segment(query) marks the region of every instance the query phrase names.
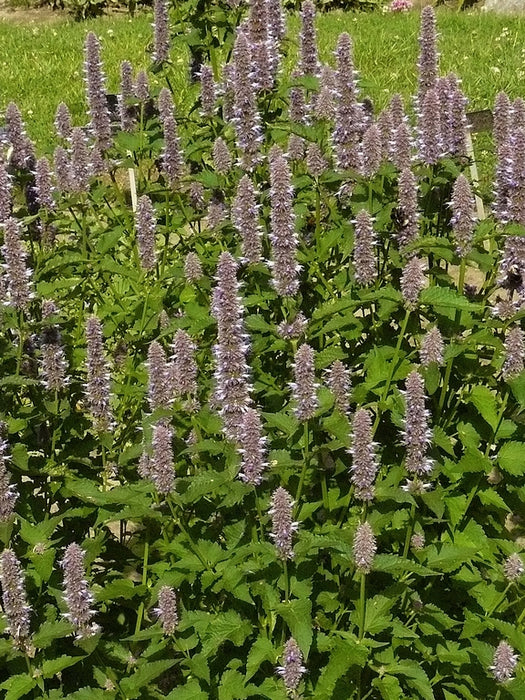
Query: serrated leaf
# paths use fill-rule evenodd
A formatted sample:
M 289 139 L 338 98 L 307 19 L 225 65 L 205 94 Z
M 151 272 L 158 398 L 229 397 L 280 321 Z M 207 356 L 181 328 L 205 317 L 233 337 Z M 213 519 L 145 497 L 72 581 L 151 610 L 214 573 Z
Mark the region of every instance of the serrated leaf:
M 63 619 L 61 619 L 54 622 L 44 622 L 39 629 L 33 636 L 32 641 L 37 648 L 44 649 L 51 645 L 54 640 L 66 637 L 72 634 L 73 630 L 71 623 Z
M 167 696 L 166 700 L 206 700 L 210 696 L 202 690 L 197 680 L 195 679 L 191 679 L 183 686 L 178 686 Z
M 481 304 L 472 302 L 452 288 L 437 286 L 434 286 L 423 289 L 420 295 L 420 299 L 421 303 L 437 307 L 474 312 L 482 309 Z
M 477 385 L 472 388 L 469 399 L 476 407 L 480 414 L 485 419 L 494 432 L 496 430 L 499 420 L 498 412 L 496 406 L 496 399 L 495 395 L 488 387 Z
M 4 700 L 17 700 L 31 691 L 36 685 L 36 680 L 27 674 L 13 675 L 6 681 L 1 684 L 0 688 L 8 691 L 4 697 Z
M 379 678 L 375 678 L 372 682 L 373 686 L 379 689 L 381 696 L 384 700 L 404 700 L 405 696 L 397 678 L 387 675 L 385 675 Z
M 249 681 L 258 670 L 261 664 L 265 661 L 269 661 L 275 664 L 276 657 L 276 653 L 272 643 L 268 638 L 260 636 L 253 644 L 248 654 L 246 666 L 246 673 L 245 680 Z
M 86 656 L 78 656 L 74 657 L 63 655 L 62 656 L 52 659 L 45 660 L 42 665 L 42 673 L 44 678 L 51 678 L 64 669 L 74 665 L 83 660 Z
M 122 689 L 126 694 L 128 698 L 137 698 L 141 694 L 142 690 L 147 689 L 151 683 L 163 673 L 177 663 L 177 660 L 161 660 L 155 661 L 147 662 L 140 666 L 132 675 L 122 679 L 120 684 Z
M 503 444 L 498 453 L 498 464 L 503 470 L 514 476 L 523 476 L 525 473 L 525 443 L 512 441 Z
M 287 602 L 282 603 L 277 606 L 276 611 L 286 622 L 290 630 L 291 634 L 297 642 L 305 658 L 308 656 L 313 636 L 311 615 L 312 605 L 311 600 L 305 599 L 294 599 Z
M 354 665 L 364 667 L 368 658 L 368 649 L 356 640 L 346 639 L 336 641 L 330 654 L 328 662 L 324 668 L 315 687 L 315 697 L 319 700 L 331 700 L 334 696 L 335 687 L 337 682 L 344 677 L 348 670 Z

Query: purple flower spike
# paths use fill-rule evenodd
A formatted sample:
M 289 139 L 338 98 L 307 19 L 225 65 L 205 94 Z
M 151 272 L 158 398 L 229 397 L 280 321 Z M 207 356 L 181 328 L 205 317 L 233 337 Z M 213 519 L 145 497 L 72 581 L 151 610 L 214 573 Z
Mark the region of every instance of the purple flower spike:
M 118 97 L 118 102 L 120 118 L 121 130 L 128 132 L 132 132 L 134 125 L 134 120 L 132 110 L 128 102 L 133 98 L 134 89 L 133 84 L 133 70 L 130 61 L 122 61 L 121 68 L 120 93 Z
M 370 525 L 367 521 L 358 525 L 354 538 L 353 545 L 353 554 L 355 566 L 360 573 L 366 574 L 371 571 L 377 548 L 376 538 Z
M 153 482 L 159 494 L 164 495 L 171 493 L 174 489 L 175 475 L 173 452 L 172 444 L 173 438 L 173 429 L 165 421 L 161 421 L 153 426 L 153 432 L 151 452 L 148 468 L 149 472 L 149 477 Z
M 251 391 L 250 374 L 246 359 L 249 347 L 244 329 L 242 300 L 239 294 L 240 285 L 237 279 L 237 264 L 229 252 L 225 252 L 220 255 L 216 276 L 217 284 L 213 292 L 212 305 L 212 313 L 217 321 L 218 330 L 217 343 L 214 347 L 215 365 L 215 401 L 219 408 L 225 434 L 228 439 L 239 442 L 242 435 L 242 416 L 251 403 Z
M 178 329 L 175 334 L 172 346 L 173 353 L 171 363 L 171 381 L 172 391 L 175 397 L 179 398 L 186 397 L 195 397 L 198 390 L 197 378 L 198 374 L 198 368 L 195 359 L 196 345 L 186 331 Z
M 21 114 L 17 106 L 14 102 L 10 102 L 7 106 L 5 115 L 6 131 L 7 138 L 12 147 L 13 151 L 11 157 L 11 161 L 14 166 L 20 168 L 28 168 L 35 159 L 35 153 L 33 144 L 26 134 L 25 127 Z
M 516 667 L 518 663 L 519 656 L 514 653 L 514 649 L 505 641 L 501 641 L 495 651 L 493 659 L 493 664 L 489 669 L 498 683 L 503 683 L 513 678 Z
M 514 326 L 506 333 L 505 344 L 505 361 L 502 370 L 503 377 L 507 380 L 513 378 L 522 372 L 524 367 L 525 351 L 525 338 L 523 330 L 518 326 Z
M 407 169 L 410 169 L 412 160 L 412 150 L 413 142 L 411 130 L 408 124 L 404 122 L 397 127 L 393 133 L 392 146 L 392 154 L 391 152 L 392 161 L 400 171 Z
M 91 609 L 94 599 L 86 581 L 84 563 L 85 552 L 77 543 L 71 543 L 65 550 L 63 558 L 60 563 L 64 573 L 64 599 L 68 610 L 64 615 L 71 623 L 75 630 L 75 635 L 77 640 L 88 638 L 100 632 L 100 627 L 92 621 L 95 611 Z
M 7 290 L 8 304 L 17 310 L 22 312 L 26 311 L 32 297 L 31 288 L 31 281 L 32 271 L 27 267 L 26 262 L 27 254 L 23 247 L 21 237 L 20 226 L 17 220 L 13 218 L 8 218 L 4 223 L 3 227 L 4 231 L 4 243 L 1 249 L 5 262 L 5 274 L 7 278 Z
M 381 164 L 382 158 L 382 139 L 380 130 L 377 124 L 373 124 L 364 132 L 361 148 L 361 162 L 362 164 L 361 171 L 364 176 L 372 179 L 377 173 Z
M 81 127 L 75 127 L 72 131 L 71 144 L 72 142 L 71 153 L 71 177 L 70 186 L 73 192 L 80 193 L 84 193 L 88 191 L 89 187 L 90 170 L 89 153 L 86 137 Z
M 11 216 L 12 206 L 12 188 L 11 179 L 7 170 L 6 163 L 0 159 L 0 224 Z
M 232 222 L 242 238 L 242 259 L 248 263 L 256 263 L 261 261 L 262 251 L 262 228 L 259 222 L 259 206 L 257 202 L 257 194 L 252 181 L 248 175 L 244 175 L 239 182 L 237 189 L 236 196 L 232 208 Z
M 512 154 L 511 177 L 509 192 L 509 220 L 525 226 L 525 128 L 517 128 L 514 132 L 513 138 L 511 141 Z
M 509 98 L 505 92 L 499 92 L 496 97 L 493 116 L 494 120 L 493 134 L 497 149 L 504 145 L 507 142 L 510 135 L 512 122 L 511 107 L 511 103 Z
M 333 395 L 335 400 L 335 406 L 342 414 L 347 414 L 350 409 L 350 393 L 351 387 L 350 372 L 340 360 L 335 360 L 327 371 L 326 383 Z
M 303 656 L 297 643 L 294 638 L 289 638 L 286 642 L 282 658 L 282 666 L 277 667 L 277 673 L 283 680 L 287 693 L 293 697 L 297 697 L 297 689 L 303 676 L 308 671 L 303 665 Z
M 2 591 L 3 608 L 8 624 L 8 632 L 12 638 L 15 646 L 21 650 L 27 650 L 30 631 L 30 619 L 31 607 L 28 605 L 23 572 L 20 563 L 12 549 L 5 549 L 0 556 L 0 580 Z
M 321 149 L 317 143 L 310 143 L 307 148 L 306 159 L 306 163 L 309 174 L 313 177 L 317 179 L 325 172 L 328 166 L 328 163 Z
M 201 93 L 201 114 L 204 116 L 214 116 L 216 100 L 214 76 L 211 66 L 204 64 L 201 67 L 200 75 Z
M 437 327 L 433 327 L 427 332 L 423 338 L 420 351 L 420 359 L 422 366 L 429 367 L 432 363 L 436 363 L 438 366 L 443 364 L 443 359 L 444 345 L 441 333 Z
M 156 217 L 154 208 L 150 199 L 146 194 L 139 198 L 135 215 L 135 220 L 136 236 L 141 266 L 145 270 L 152 270 L 156 264 L 155 240 L 156 234 Z
M 232 165 L 232 160 L 230 152 L 227 145 L 221 137 L 218 137 L 215 141 L 213 147 L 213 159 L 214 167 L 217 173 L 223 175 L 227 174 L 230 170 Z
M 113 427 L 113 421 L 110 406 L 110 374 L 104 351 L 104 345 L 101 320 L 94 316 L 87 319 L 86 328 L 87 352 L 87 375 L 86 396 L 89 409 L 92 416 L 94 427 L 97 432 L 110 431 Z
M 323 120 L 330 121 L 334 119 L 336 110 L 335 101 L 335 71 L 329 66 L 323 66 L 321 72 L 319 93 L 316 95 L 313 106 L 313 113 L 315 118 L 321 121 Z
M 134 95 L 139 101 L 144 103 L 148 101 L 150 98 L 149 82 L 148 77 L 146 71 L 142 70 L 137 73 L 134 89 Z
M 267 440 L 263 433 L 261 419 L 258 411 L 253 408 L 248 408 L 242 417 L 242 428 L 239 449 L 241 456 L 241 468 L 239 474 L 239 478 L 244 482 L 255 485 L 259 485 L 262 481 L 264 472 L 268 466 L 266 455 L 266 446 Z
M 293 533 L 297 531 L 298 527 L 298 523 L 294 522 L 292 514 L 294 504 L 291 495 L 282 487 L 278 487 L 272 495 L 269 513 L 272 520 L 272 528 L 271 537 L 275 544 L 279 558 L 283 560 L 293 559 L 294 555 L 292 541 Z
M 253 83 L 253 77 L 251 51 L 248 38 L 244 32 L 239 30 L 234 44 L 233 59 L 235 67 L 234 77 L 234 125 L 236 133 L 237 144 L 241 154 L 241 167 L 247 170 L 251 170 L 259 160 L 259 147 L 262 140 L 262 132 L 255 91 Z
M 52 193 L 53 190 L 52 185 L 50 167 L 49 161 L 44 157 L 37 160 L 35 168 L 35 182 L 37 199 L 39 206 L 52 212 L 55 208 L 55 205 Z M 1 178 L 1 163 L 0 165 L 0 180 Z M 0 221 L 2 220 L 0 211 Z
M 366 210 L 360 210 L 357 215 L 355 222 L 353 260 L 355 278 L 358 284 L 366 286 L 373 283 L 377 277 L 376 257 L 374 248 L 376 239 L 373 229 L 372 218 Z
M 287 162 L 280 148 L 276 145 L 271 148 L 269 156 L 270 170 L 271 231 L 270 238 L 272 249 L 272 262 L 273 284 L 277 292 L 282 296 L 294 296 L 299 289 L 298 273 L 301 269 L 296 260 L 298 242 L 295 227 L 295 215 L 293 211 L 293 205 L 294 193 L 291 181 L 291 173 Z
M 69 109 L 65 103 L 61 102 L 57 108 L 54 122 L 57 135 L 64 140 L 67 140 L 71 138 L 72 130 L 72 121 Z
M 171 93 L 167 88 L 163 88 L 159 93 L 158 104 L 160 119 L 163 127 L 164 141 L 164 146 L 162 154 L 162 170 L 172 188 L 175 189 L 180 185 L 180 181 L 184 173 L 184 162 L 178 134 L 177 124 L 175 119 L 173 102 Z
M 154 32 L 154 45 L 153 60 L 157 63 L 163 63 L 169 59 L 170 45 L 168 6 L 167 0 L 154 0 L 153 6 L 154 18 L 153 26 Z
M 419 155 L 424 164 L 431 165 L 435 165 L 443 154 L 443 148 L 441 140 L 441 126 L 439 117 L 441 110 L 441 104 L 438 93 L 435 89 L 428 89 L 425 94 L 422 110 L 418 123 L 419 137 Z
M 157 341 L 152 341 L 149 347 L 148 352 L 147 366 L 148 372 L 148 400 L 150 411 L 153 412 L 158 409 L 167 410 L 170 408 L 172 400 L 172 393 L 170 383 L 170 374 L 165 351 Z
M 407 262 L 403 270 L 400 283 L 401 287 L 401 291 L 406 305 L 410 309 L 414 308 L 417 304 L 420 292 L 424 288 L 426 280 L 425 275 L 425 264 L 423 260 L 416 256 L 412 256 Z
M 466 177 L 461 173 L 454 184 L 451 203 L 452 215 L 451 222 L 458 253 L 461 258 L 465 257 L 469 253 L 472 248 L 472 242 L 476 218 L 474 213 L 475 207 L 475 201 L 470 184 Z
M 374 481 L 377 473 L 378 467 L 375 451 L 376 451 L 376 444 L 372 439 L 372 425 L 370 413 L 364 409 L 360 409 L 355 412 L 352 424 L 353 432 L 352 447 L 350 451 L 352 456 L 351 481 L 355 488 L 354 494 L 357 499 L 369 502 L 373 500 L 374 494 Z
M 436 23 L 435 12 L 431 6 L 427 6 L 422 9 L 419 41 L 420 49 L 418 65 L 419 72 L 418 79 L 418 107 L 420 112 L 422 110 L 425 98 L 428 90 L 434 89 L 438 75 L 438 63 L 437 40 Z
M 336 75 L 336 112 L 334 130 L 332 136 L 332 140 L 336 156 L 337 166 L 341 169 L 359 169 L 360 162 L 359 145 L 359 140 L 363 130 L 363 114 L 360 106 L 357 102 L 357 90 L 354 71 L 352 42 L 349 34 L 343 33 L 339 36 L 336 53 L 337 64 Z
M 317 50 L 317 46 L 315 24 L 315 6 L 312 0 L 304 0 L 301 7 L 300 55 L 300 70 L 302 75 L 311 75 L 315 76 L 319 75 L 319 64 Z
M 98 147 L 102 150 L 109 148 L 112 142 L 111 133 L 111 120 L 106 98 L 105 76 L 102 69 L 102 64 L 100 56 L 100 44 L 94 32 L 88 32 L 85 43 L 85 57 L 84 68 L 89 117 L 91 121 L 90 126 Z
M 316 393 L 317 385 L 315 381 L 314 354 L 314 350 L 307 344 L 302 344 L 297 351 L 295 355 L 294 370 L 294 382 L 290 384 L 293 391 L 293 397 L 296 404 L 295 413 L 297 417 L 302 423 L 314 417 L 319 404 Z
M 72 187 L 72 171 L 70 159 L 67 151 L 61 146 L 57 146 L 54 152 L 54 169 L 55 177 L 58 189 L 63 193 L 71 192 Z
M 397 233 L 397 237 L 400 247 L 406 246 L 413 242 L 417 239 L 419 231 L 418 220 L 419 222 L 418 203 L 418 185 L 416 177 L 411 170 L 407 168 L 402 171 L 399 178 L 399 208 L 401 216 L 400 224 Z
M 418 371 L 414 370 L 407 376 L 404 395 L 405 399 L 405 428 L 403 436 L 403 441 L 406 448 L 406 468 L 409 473 L 421 476 L 428 474 L 432 469 L 432 462 L 427 457 L 428 446 L 431 442 L 431 432 L 428 425 L 429 413 L 425 406 L 424 380 Z
M 184 275 L 186 280 L 189 285 L 194 283 L 203 277 L 203 273 L 202 268 L 199 257 L 193 252 L 189 252 L 185 258 L 184 269 Z
M 158 618 L 161 624 L 164 635 L 169 636 L 174 634 L 178 625 L 178 615 L 177 596 L 175 590 L 169 586 L 164 586 L 159 590 L 158 601 L 158 607 L 153 610 L 155 614 Z
M 10 476 L 7 469 L 8 455 L 8 447 L 7 443 L 4 439 L 3 435 L 6 429 L 5 423 L 0 423 L 0 522 L 5 522 L 9 520 L 13 514 L 16 501 L 18 497 L 18 493 L 14 485 L 10 484 Z

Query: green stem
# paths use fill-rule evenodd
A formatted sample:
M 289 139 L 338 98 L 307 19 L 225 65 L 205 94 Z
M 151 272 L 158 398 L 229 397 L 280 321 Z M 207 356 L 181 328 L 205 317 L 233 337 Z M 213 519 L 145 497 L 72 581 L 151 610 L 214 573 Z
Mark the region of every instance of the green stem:
M 400 330 L 393 358 L 392 359 L 388 376 L 380 402 L 378 406 L 376 418 L 372 430 L 372 437 L 374 436 L 379 424 L 381 417 L 381 405 L 386 401 L 395 372 L 403 340 L 405 336 L 410 314 L 410 309 L 407 309 Z
M 290 589 L 289 582 L 289 576 L 287 560 L 285 559 L 283 563 L 284 585 L 285 598 L 285 602 L 289 602 L 289 587 Z
M 363 571 L 361 573 L 359 607 L 359 626 L 358 639 L 362 640 L 364 636 L 365 630 L 366 604 L 366 575 Z
M 23 313 L 21 310 L 18 315 L 18 330 L 19 340 L 17 356 L 16 367 L 16 376 L 20 375 L 21 367 L 23 356 L 24 337 L 23 328 Z
M 147 581 L 147 576 L 149 553 L 149 543 L 146 538 L 144 549 L 143 561 L 142 578 L 142 585 L 146 587 Z M 140 632 L 143 616 L 144 610 L 144 602 L 141 602 L 137 614 L 137 619 L 135 629 L 135 636 Z
M 497 610 L 500 605 L 505 599 L 509 590 L 512 586 L 512 582 L 509 582 L 506 587 L 499 599 L 497 601 L 488 612 L 485 613 L 485 617 L 491 617 L 493 613 Z
M 416 503 L 414 502 L 411 507 L 409 519 L 409 524 L 407 529 L 403 551 L 403 558 L 406 559 L 407 557 L 411 539 L 413 532 L 415 522 L 416 508 Z
M 438 408 L 438 412 L 441 413 L 444 407 L 449 382 L 453 363 L 453 358 L 451 357 L 447 363 L 445 374 L 439 400 Z M 461 295 L 463 293 L 466 267 L 465 258 L 462 258 L 459 271 L 458 286 L 458 291 Z M 460 325 L 461 317 L 461 310 L 457 308 L 455 315 L 454 326 L 456 327 Z
M 304 437 L 303 460 L 303 466 L 295 498 L 295 507 L 294 520 L 300 508 L 300 500 L 302 493 L 306 474 L 309 463 L 309 423 L 307 419 L 304 424 Z
M 188 540 L 192 551 L 197 557 L 201 563 L 206 569 L 207 571 L 211 571 L 210 567 L 195 543 L 188 530 L 182 520 L 182 518 L 177 517 L 177 515 L 170 499 L 168 497 L 167 501 L 174 520 L 177 522 L 182 532 L 184 533 Z

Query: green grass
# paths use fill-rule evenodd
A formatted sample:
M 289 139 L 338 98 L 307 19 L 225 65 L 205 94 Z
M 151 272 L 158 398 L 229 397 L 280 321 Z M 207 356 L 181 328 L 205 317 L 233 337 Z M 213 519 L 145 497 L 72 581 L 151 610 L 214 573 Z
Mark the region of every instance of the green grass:
M 95 31 L 101 38 L 109 91 L 117 91 L 119 64 L 124 59 L 130 60 L 137 69 L 150 66 L 150 56 L 146 48 L 151 40 L 151 14 L 145 13 L 132 20 L 125 16 L 115 16 L 79 23 L 63 20 L 47 24 L 15 24 L 5 20 L 0 22 L 0 109 L 4 109 L 9 100 L 16 100 L 26 119 L 29 132 L 41 151 L 50 151 L 54 143 L 52 124 L 57 104 L 62 100 L 68 103 L 77 124 L 86 121 L 82 69 L 84 37 L 88 31 Z M 505 90 L 513 98 L 525 92 L 525 17 L 504 17 L 490 14 L 438 12 L 442 72 L 455 71 L 462 78 L 464 89 L 470 100 L 470 109 L 490 108 L 498 91 Z M 393 92 L 400 92 L 408 102 L 415 89 L 415 67 L 418 50 L 419 13 L 384 15 L 379 13 L 359 14 L 336 12 L 318 18 L 318 35 L 322 60 L 333 63 L 333 52 L 339 32 L 348 31 L 354 38 L 356 66 L 360 73 L 363 92 L 371 97 L 378 109 L 384 106 Z M 179 101 L 184 99 L 187 70 L 186 51 L 181 45 L 173 51 L 175 63 L 181 67 L 173 86 Z M 291 20 L 291 32 L 294 37 L 298 27 L 297 17 Z

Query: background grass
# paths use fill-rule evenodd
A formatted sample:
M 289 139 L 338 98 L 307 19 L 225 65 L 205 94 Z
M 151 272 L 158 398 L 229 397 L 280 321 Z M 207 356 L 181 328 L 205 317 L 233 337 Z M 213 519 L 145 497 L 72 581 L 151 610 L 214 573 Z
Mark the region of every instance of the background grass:
M 114 16 L 78 23 L 63 19 L 46 24 L 41 23 L 15 24 L 8 20 L 0 21 L 0 111 L 11 100 L 15 100 L 24 114 L 30 135 L 37 142 L 39 152 L 50 152 L 54 146 L 53 119 L 58 102 L 64 101 L 69 105 L 76 123 L 86 122 L 82 67 L 84 38 L 88 31 L 95 31 L 101 38 L 109 92 L 118 91 L 120 61 L 128 58 L 138 70 L 150 66 L 151 13 L 144 13 L 131 20 L 128 16 Z M 508 17 L 487 13 L 457 13 L 444 10 L 438 13 L 442 74 L 453 70 L 462 78 L 464 89 L 470 100 L 469 109 L 485 109 L 491 106 L 498 91 L 505 90 L 512 97 L 525 94 L 525 17 Z M 385 105 L 393 92 L 401 92 L 408 105 L 417 85 L 415 68 L 418 52 L 419 13 L 384 15 L 380 13 L 360 14 L 334 12 L 318 17 L 318 41 L 322 60 L 334 63 L 333 52 L 339 32 L 348 31 L 354 39 L 356 66 L 360 74 L 363 93 L 369 95 L 379 109 Z M 172 82 L 179 105 L 183 104 L 187 86 L 187 54 L 182 37 L 171 52 L 176 69 Z M 483 135 L 477 141 L 476 148 L 483 172 L 492 163 L 491 140 Z M 299 26 L 298 18 L 293 16 L 290 20 L 290 37 L 296 37 Z M 294 64 L 297 51 L 292 40 L 287 68 Z

